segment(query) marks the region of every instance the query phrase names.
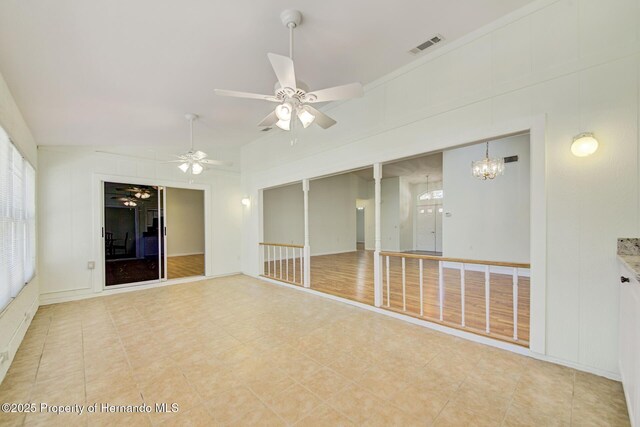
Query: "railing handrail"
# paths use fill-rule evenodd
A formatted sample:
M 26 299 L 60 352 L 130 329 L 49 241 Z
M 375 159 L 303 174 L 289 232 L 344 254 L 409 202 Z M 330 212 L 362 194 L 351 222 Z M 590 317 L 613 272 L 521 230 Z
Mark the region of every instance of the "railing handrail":
M 259 245 L 264 246 L 286 247 L 295 248 L 304 249 L 304 246 L 302 245 L 288 244 L 278 243 L 260 242 Z
M 491 266 L 506 267 L 521 268 L 530 269 L 530 264 L 526 263 L 505 262 L 499 261 L 494 261 L 478 260 L 459 258 L 452 258 L 412 253 L 381 251 L 380 256 L 399 257 L 439 261 L 459 263 L 485 265 Z

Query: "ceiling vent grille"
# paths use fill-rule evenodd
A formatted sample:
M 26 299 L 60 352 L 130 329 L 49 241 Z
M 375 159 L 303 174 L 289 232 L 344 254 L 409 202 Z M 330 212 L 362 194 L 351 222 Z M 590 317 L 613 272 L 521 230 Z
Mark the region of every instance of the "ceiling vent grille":
M 412 49 L 409 52 L 415 55 L 420 53 L 432 46 L 436 44 L 441 42 L 444 38 L 439 34 L 436 34 L 435 36 L 426 41 Z

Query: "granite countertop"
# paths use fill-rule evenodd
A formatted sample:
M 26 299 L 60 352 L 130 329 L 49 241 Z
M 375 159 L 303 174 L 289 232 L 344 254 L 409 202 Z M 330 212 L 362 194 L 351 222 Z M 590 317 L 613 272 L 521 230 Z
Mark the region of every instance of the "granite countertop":
M 619 238 L 617 246 L 617 252 L 618 258 L 629 270 L 635 274 L 635 279 L 640 282 L 640 238 Z

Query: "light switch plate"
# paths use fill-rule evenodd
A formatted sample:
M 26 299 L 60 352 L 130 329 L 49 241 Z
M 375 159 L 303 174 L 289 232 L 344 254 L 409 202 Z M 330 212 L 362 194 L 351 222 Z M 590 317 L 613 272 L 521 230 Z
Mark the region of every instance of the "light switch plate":
M 89 261 L 87 267 L 88 265 L 88 269 L 95 269 L 95 261 Z

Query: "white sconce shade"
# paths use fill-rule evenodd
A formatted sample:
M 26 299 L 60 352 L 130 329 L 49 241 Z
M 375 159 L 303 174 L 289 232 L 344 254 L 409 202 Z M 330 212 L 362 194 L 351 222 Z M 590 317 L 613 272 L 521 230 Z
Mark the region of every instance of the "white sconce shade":
M 246 197 L 243 197 L 241 201 L 242 205 L 247 207 L 250 206 L 250 198 Z
M 282 104 L 277 106 L 275 110 L 277 116 L 279 120 L 285 121 L 289 121 L 291 118 L 293 110 L 293 106 L 288 102 L 286 102 Z
M 316 116 L 312 114 L 305 109 L 301 108 L 298 113 L 298 117 L 300 121 L 305 129 L 314 122 Z
M 203 166 L 199 163 L 193 163 L 192 168 L 192 173 L 195 175 L 197 175 L 203 172 Z
M 290 130 L 290 120 L 286 121 L 282 120 L 279 120 L 276 124 L 276 126 L 283 130 L 288 131 Z
M 596 152 L 599 145 L 597 140 L 592 133 L 582 133 L 574 137 L 571 147 L 572 154 L 578 157 L 585 157 L 590 155 Z

